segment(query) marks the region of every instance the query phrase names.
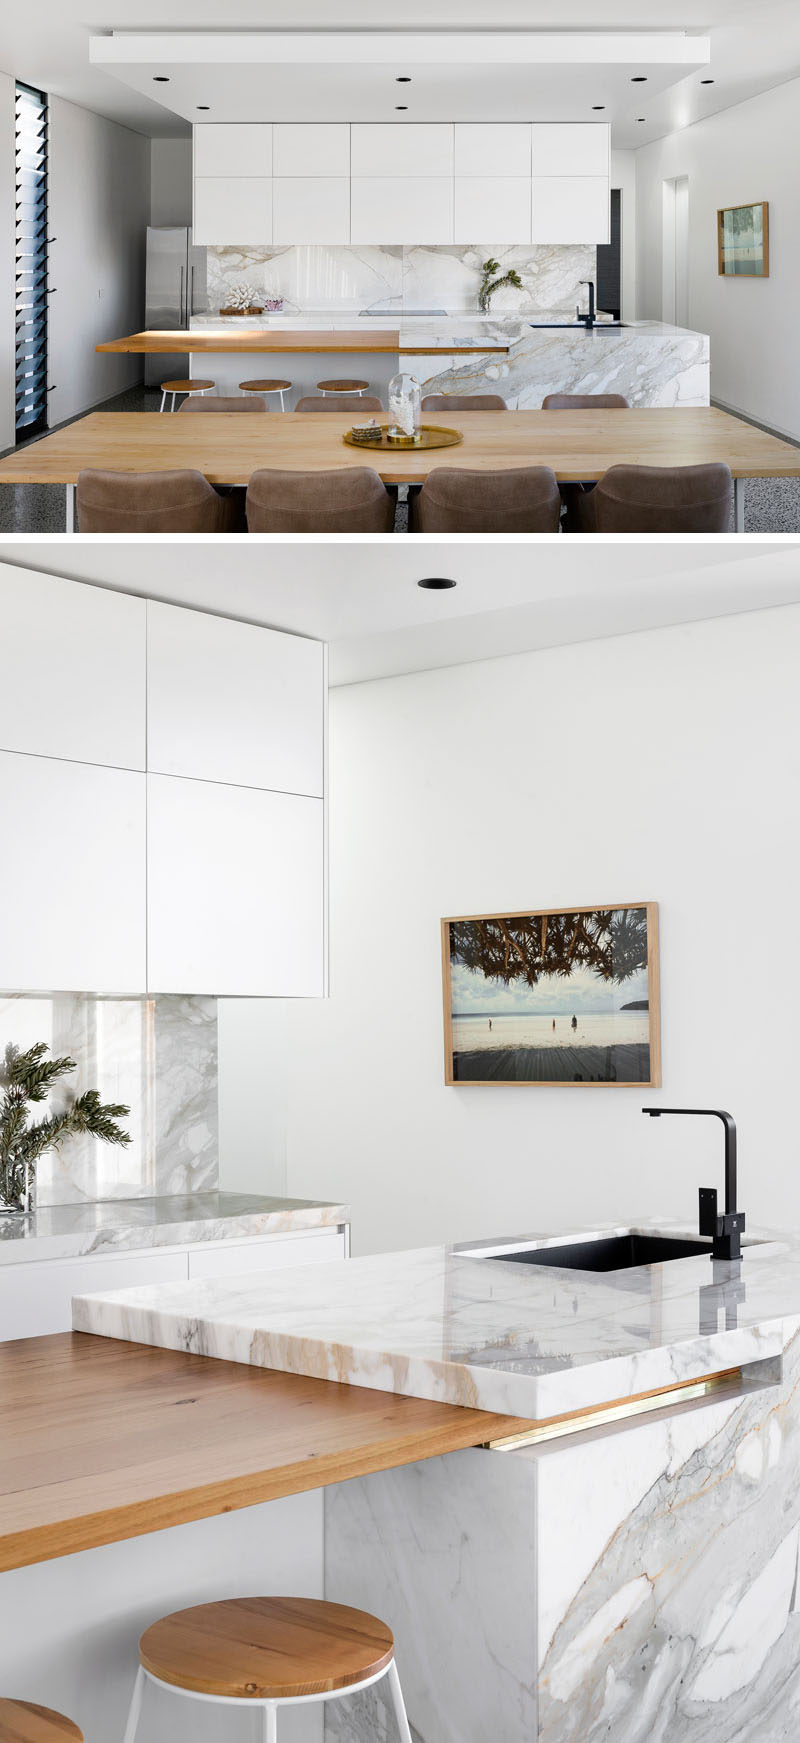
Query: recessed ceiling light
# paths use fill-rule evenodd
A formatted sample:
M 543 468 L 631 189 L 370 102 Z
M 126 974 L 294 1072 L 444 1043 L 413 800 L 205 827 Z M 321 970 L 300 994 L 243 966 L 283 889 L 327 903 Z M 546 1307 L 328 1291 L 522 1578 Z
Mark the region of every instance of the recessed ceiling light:
M 636 75 L 632 77 L 631 82 L 640 83 L 647 82 L 647 75 Z
M 412 82 L 411 77 L 409 76 L 397 76 L 396 82 L 405 83 Z
M 169 76 L 163 75 L 154 75 L 153 78 L 153 82 L 170 82 Z
M 703 85 L 709 86 L 714 84 L 715 80 L 712 78 L 704 78 L 699 82 Z
M 211 107 L 208 105 L 202 104 L 197 106 L 198 111 L 208 111 Z
M 592 108 L 594 112 L 599 112 L 605 110 L 605 105 L 601 105 L 593 105 Z
M 454 589 L 457 585 L 457 582 L 450 578 L 438 577 L 437 576 L 420 579 L 417 584 L 419 588 L 433 591 Z
M 396 110 L 403 111 L 407 110 L 408 106 L 406 105 L 395 105 Z
M 646 124 L 646 118 L 644 117 L 637 117 L 637 124 Z

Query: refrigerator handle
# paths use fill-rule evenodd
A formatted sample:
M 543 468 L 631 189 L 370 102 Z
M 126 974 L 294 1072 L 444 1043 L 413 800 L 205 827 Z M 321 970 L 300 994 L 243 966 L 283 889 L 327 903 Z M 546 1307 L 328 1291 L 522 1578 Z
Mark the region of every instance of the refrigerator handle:
M 187 313 L 190 317 L 195 312 L 194 291 L 194 264 L 190 268 L 190 282 L 189 303 Z
M 180 277 L 179 288 L 179 322 L 182 328 L 186 326 L 186 310 L 184 288 L 184 268 L 182 263 L 179 268 Z

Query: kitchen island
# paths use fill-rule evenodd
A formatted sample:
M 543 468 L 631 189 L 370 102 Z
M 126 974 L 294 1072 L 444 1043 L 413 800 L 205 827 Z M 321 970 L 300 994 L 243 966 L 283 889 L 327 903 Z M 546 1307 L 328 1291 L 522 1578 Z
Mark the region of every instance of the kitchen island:
M 800 1494 L 796 1480 L 800 1427 L 800 1240 L 748 1239 L 740 1265 L 714 1262 L 705 1254 L 600 1274 L 518 1262 L 501 1250 L 496 1258 L 446 1247 L 360 1259 L 316 1275 L 175 1286 L 76 1302 L 75 1325 L 87 1331 L 474 1409 L 504 1410 L 530 1423 L 519 1435 L 492 1437 L 492 1451 L 465 1450 L 326 1489 L 325 1564 L 329 1595 L 384 1613 L 395 1631 L 411 1720 L 422 1743 L 529 1743 L 644 1743 L 774 1743 L 795 1734 L 800 1708 Z M 362 1739 L 389 1736 L 376 1698 L 369 1697 L 345 1734 Z

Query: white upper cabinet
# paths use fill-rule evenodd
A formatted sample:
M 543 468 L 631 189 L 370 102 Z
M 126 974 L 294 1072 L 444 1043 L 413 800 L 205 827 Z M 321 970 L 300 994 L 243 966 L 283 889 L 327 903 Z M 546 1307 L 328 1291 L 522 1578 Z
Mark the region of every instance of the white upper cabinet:
M 455 176 L 475 178 L 499 177 L 506 178 L 531 177 L 531 123 L 513 124 L 466 124 L 456 123 L 455 128 Z
M 204 613 L 150 601 L 148 605 L 148 768 L 154 772 L 318 796 L 322 794 L 325 703 L 324 649 L 321 643 Z
M 269 244 L 272 240 L 272 178 L 226 176 L 222 177 L 196 177 L 194 184 L 194 242 L 199 245 L 252 244 Z
M 457 176 L 455 182 L 454 242 L 458 243 L 497 242 L 508 244 L 531 243 L 531 183 L 529 177 L 510 178 Z
M 453 241 L 453 182 L 451 177 L 430 178 L 404 177 L 354 177 L 351 183 L 351 240 L 353 244 L 375 243 L 391 245 L 445 244 Z
M 0 641 L 3 651 L 3 676 L 0 685 L 0 749 L 141 770 L 145 767 L 145 600 L 3 564 L 0 568 Z
M 534 177 L 574 176 L 608 176 L 610 172 L 610 129 L 608 124 L 532 124 L 532 173 Z
M 167 776 L 148 775 L 148 988 L 152 993 L 185 992 L 234 996 L 313 997 L 324 994 L 324 863 L 323 804 L 321 800 Z
M 351 130 L 351 173 L 353 177 L 439 178 L 453 176 L 453 124 L 353 124 Z
M 273 124 L 238 124 L 199 125 L 194 128 L 194 174 L 198 177 L 270 177 L 273 172 Z
M 273 243 L 283 245 L 301 244 L 334 245 L 348 244 L 350 240 L 350 177 L 294 176 L 274 179 L 273 184 Z
M 69 991 L 136 993 L 145 989 L 146 909 L 145 884 L 145 774 L 41 757 L 0 752 L 0 802 L 5 819 L 18 819 L 19 827 L 5 827 L 0 862 L 0 909 L 4 916 L 0 957 L 0 984 L 4 989 L 30 992 Z
M 608 178 L 599 176 L 555 176 L 551 177 L 534 177 L 532 184 L 532 241 L 551 244 L 606 243 L 610 240 L 610 195 Z
M 273 128 L 273 174 L 277 177 L 350 177 L 350 128 L 348 123 L 330 124 L 276 124 Z

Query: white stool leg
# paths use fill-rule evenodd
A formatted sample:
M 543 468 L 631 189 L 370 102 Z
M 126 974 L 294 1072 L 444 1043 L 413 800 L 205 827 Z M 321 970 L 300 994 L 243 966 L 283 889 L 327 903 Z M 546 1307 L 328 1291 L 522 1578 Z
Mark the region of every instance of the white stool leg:
M 284 390 L 282 388 L 279 392 L 281 408 L 281 412 L 285 412 L 284 395 Z
M 145 1681 L 144 1671 L 140 1665 L 137 1673 L 124 1738 L 124 1743 L 133 1743 L 137 1728 L 140 1715 Z
M 264 1743 L 277 1743 L 277 1709 L 274 1703 L 269 1702 L 264 1705 L 263 1711 L 264 1725 L 263 1735 Z
M 388 1668 L 387 1677 L 392 1703 L 397 1722 L 401 1743 L 412 1743 L 412 1739 L 398 1673 L 394 1658 Z

